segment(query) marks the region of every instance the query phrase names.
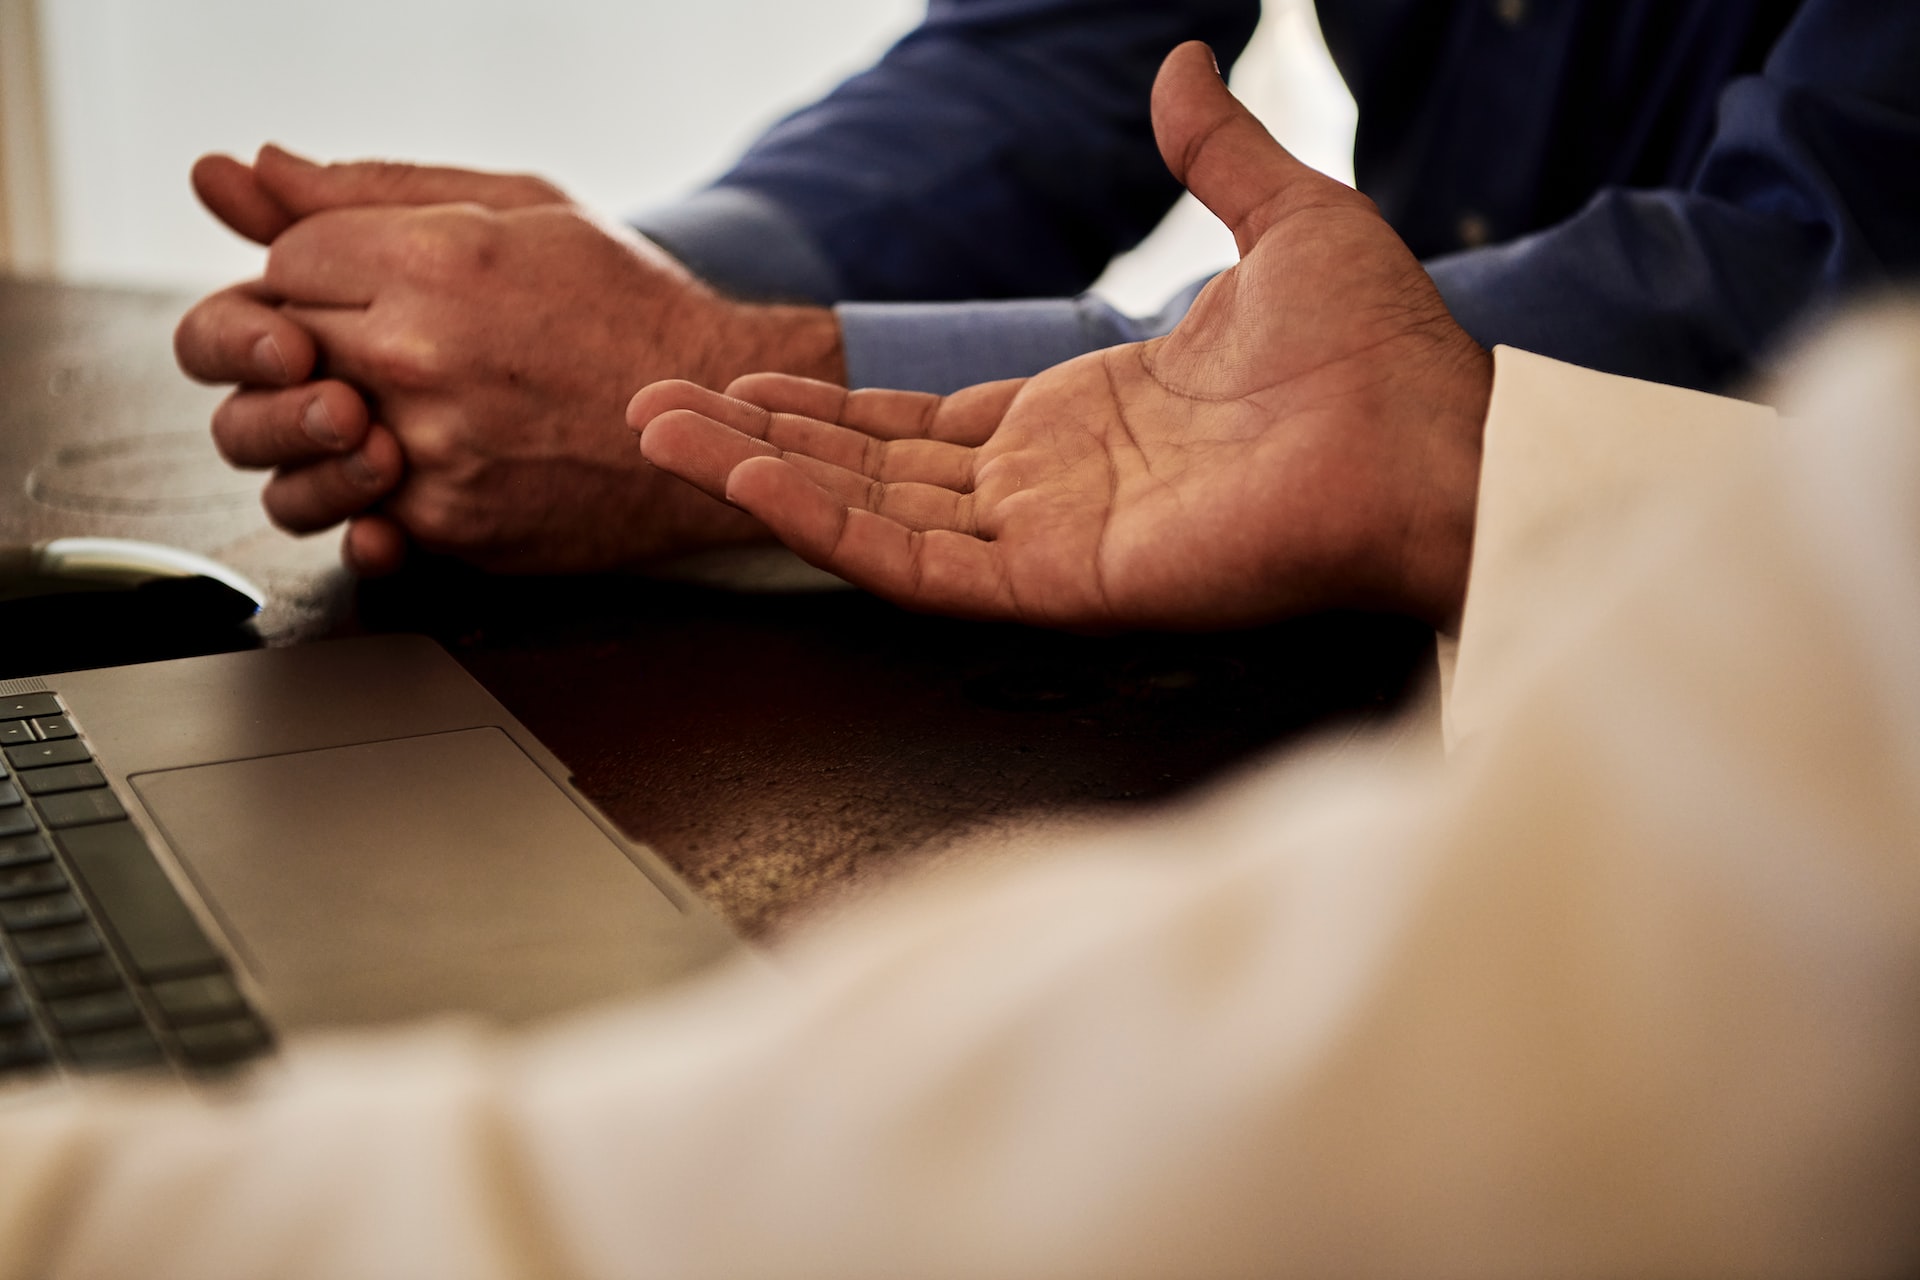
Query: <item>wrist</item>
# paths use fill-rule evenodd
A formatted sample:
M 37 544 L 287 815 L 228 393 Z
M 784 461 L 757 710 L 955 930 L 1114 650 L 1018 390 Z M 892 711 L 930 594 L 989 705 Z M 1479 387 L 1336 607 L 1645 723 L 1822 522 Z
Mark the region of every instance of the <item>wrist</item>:
M 799 305 L 728 303 L 721 321 L 726 339 L 715 345 L 715 355 L 700 381 L 716 389 L 724 389 L 733 379 L 749 373 L 770 372 L 786 373 L 844 385 L 846 380 L 844 345 L 838 318 L 830 308 Z

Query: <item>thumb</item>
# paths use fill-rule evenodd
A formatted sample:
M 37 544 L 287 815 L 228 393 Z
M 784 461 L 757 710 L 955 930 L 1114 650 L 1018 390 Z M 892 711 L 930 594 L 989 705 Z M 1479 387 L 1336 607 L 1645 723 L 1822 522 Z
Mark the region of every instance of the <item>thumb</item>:
M 192 188 L 206 208 L 236 232 L 260 244 L 268 244 L 293 221 L 292 215 L 260 184 L 253 167 L 223 154 L 208 154 L 196 161 L 191 171 Z
M 252 169 L 261 188 L 295 219 L 326 210 L 352 206 L 415 205 L 474 202 L 498 209 L 567 202 L 565 193 L 538 177 L 386 161 L 365 161 L 320 165 L 269 143 L 259 151 Z
M 1209 47 L 1193 40 L 1175 48 L 1163 62 L 1152 91 L 1152 120 L 1161 156 L 1174 176 L 1233 231 L 1239 252 L 1244 256 L 1266 230 L 1316 184 L 1330 181 L 1297 160 L 1280 145 L 1224 84 Z

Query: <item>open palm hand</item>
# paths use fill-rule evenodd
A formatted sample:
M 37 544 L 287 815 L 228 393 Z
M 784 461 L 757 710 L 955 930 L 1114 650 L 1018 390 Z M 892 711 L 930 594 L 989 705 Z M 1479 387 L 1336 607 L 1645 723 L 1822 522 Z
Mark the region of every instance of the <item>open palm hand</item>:
M 1226 91 L 1203 45 L 1171 53 L 1154 90 L 1155 128 L 1168 165 L 1234 232 L 1242 260 L 1213 280 L 1168 337 L 1086 355 L 1024 380 L 972 387 L 946 397 L 891 391 L 853 391 L 782 375 L 749 375 L 721 395 L 684 383 L 655 383 L 636 396 L 628 412 L 650 461 L 751 512 L 806 559 L 912 608 L 1079 628 L 1233 626 L 1332 605 L 1392 608 L 1445 624 L 1457 614 L 1465 578 L 1491 360 L 1451 319 L 1422 268 L 1363 196 L 1298 164 Z

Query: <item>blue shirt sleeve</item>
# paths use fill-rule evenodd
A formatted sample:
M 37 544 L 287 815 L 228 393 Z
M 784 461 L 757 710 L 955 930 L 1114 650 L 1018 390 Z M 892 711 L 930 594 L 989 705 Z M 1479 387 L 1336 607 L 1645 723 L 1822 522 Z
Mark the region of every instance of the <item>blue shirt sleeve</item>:
M 1578 212 L 1555 225 L 1502 244 L 1429 259 L 1428 268 L 1459 322 L 1485 345 L 1504 342 L 1591 368 L 1717 391 L 1751 375 L 1782 336 L 1826 306 L 1920 272 L 1920 5 L 1858 0 L 1807 0 L 1770 51 L 1759 74 L 1735 78 L 1719 93 L 1717 125 L 1688 182 L 1661 189 L 1603 186 Z
M 1180 319 L 1206 281 L 1201 279 L 1179 292 L 1159 313 L 1144 317 L 1127 316 L 1096 296 L 1084 294 L 1076 298 L 917 304 L 905 303 L 842 303 L 836 309 L 841 324 L 849 386 L 884 386 L 945 394 L 976 383 L 1026 376 L 1088 352 L 1164 334 Z
M 634 224 L 703 274 L 744 295 L 810 301 L 984 299 L 1067 295 L 1085 288 L 1112 257 L 1144 238 L 1180 192 L 1157 156 L 1149 113 L 1150 88 L 1164 54 L 1186 39 L 1206 39 L 1226 67 L 1240 54 L 1259 18 L 1259 0 L 931 0 L 925 20 L 869 69 L 771 128 L 714 187 L 688 204 L 638 217 Z

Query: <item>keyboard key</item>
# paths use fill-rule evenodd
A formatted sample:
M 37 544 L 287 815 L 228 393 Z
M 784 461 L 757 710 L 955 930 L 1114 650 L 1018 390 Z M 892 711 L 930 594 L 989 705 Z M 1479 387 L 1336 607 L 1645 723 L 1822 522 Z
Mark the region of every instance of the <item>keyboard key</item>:
M 135 1068 L 159 1064 L 161 1060 L 160 1048 L 152 1033 L 142 1025 L 123 1028 L 79 1034 L 64 1039 L 63 1048 L 77 1067 L 89 1070 L 113 1070 Z
M 0 953 L 0 990 L 16 982 L 10 965 L 4 953 Z
M 36 834 L 0 837 L 0 868 L 47 860 L 51 857 L 51 850 L 42 837 Z
M 182 1028 L 175 1034 L 183 1055 L 195 1065 L 219 1065 L 235 1062 L 262 1052 L 268 1047 L 269 1041 L 264 1029 L 251 1018 L 238 1018 L 225 1021 Z
M 44 998 L 57 998 L 122 988 L 125 984 L 115 963 L 106 955 L 94 955 L 75 959 L 57 961 L 34 966 L 29 973 L 34 988 Z
M 31 1020 L 31 1011 L 23 995 L 17 986 L 0 987 L 0 1029 L 23 1025 Z
M 65 1037 L 80 1033 L 99 1031 L 144 1024 L 139 1006 L 127 991 L 109 991 L 49 1001 L 46 1006 L 47 1012 L 57 1030 Z
M 0 807 L 4 807 L 16 805 L 23 803 L 22 795 L 13 782 L 0 777 Z
M 41 716 L 55 716 L 63 714 L 63 710 L 54 694 L 39 693 L 0 698 L 0 718 L 11 719 L 24 719 Z
M 79 901 L 71 893 L 58 893 L 39 897 L 0 902 L 0 927 L 11 933 L 20 933 L 76 923 L 86 919 L 86 913 Z
M 29 795 L 36 795 L 102 787 L 106 786 L 106 779 L 96 764 L 82 763 L 31 770 L 20 775 L 20 784 Z
M 23 720 L 8 720 L 0 723 L 0 746 L 30 743 L 36 740 L 28 722 Z
M 75 739 L 6 747 L 4 753 L 8 764 L 17 771 L 57 765 L 83 762 L 92 759 L 85 745 Z
M 18 935 L 12 939 L 20 960 L 30 965 L 97 954 L 104 948 L 96 932 L 90 924 L 81 923 L 65 926 L 36 930 Z
M 35 718 L 31 723 L 35 732 L 41 740 L 56 740 L 77 737 L 77 730 L 67 716 L 47 716 Z
M 224 968 L 220 956 L 209 943 L 139 833 L 130 823 L 120 822 L 62 831 L 57 838 L 74 872 L 84 884 L 140 977 L 153 979 L 211 972 Z
M 30 1026 L 13 1029 L 0 1029 L 0 1072 L 9 1072 L 44 1065 L 49 1059 L 49 1051 L 39 1032 Z
M 66 878 L 57 865 L 48 860 L 9 868 L 0 868 L 0 901 L 63 890 L 67 887 Z
M 220 1020 L 245 1012 L 244 999 L 231 978 L 222 973 L 153 983 L 149 991 L 167 1021 L 176 1026 Z
M 15 836 L 37 831 L 37 824 L 34 820 L 32 813 L 23 806 L 19 807 L 0 807 L 0 838 Z
M 61 793 L 34 798 L 34 806 L 49 827 L 59 829 L 116 821 L 125 818 L 125 811 L 111 790 L 101 789 Z

